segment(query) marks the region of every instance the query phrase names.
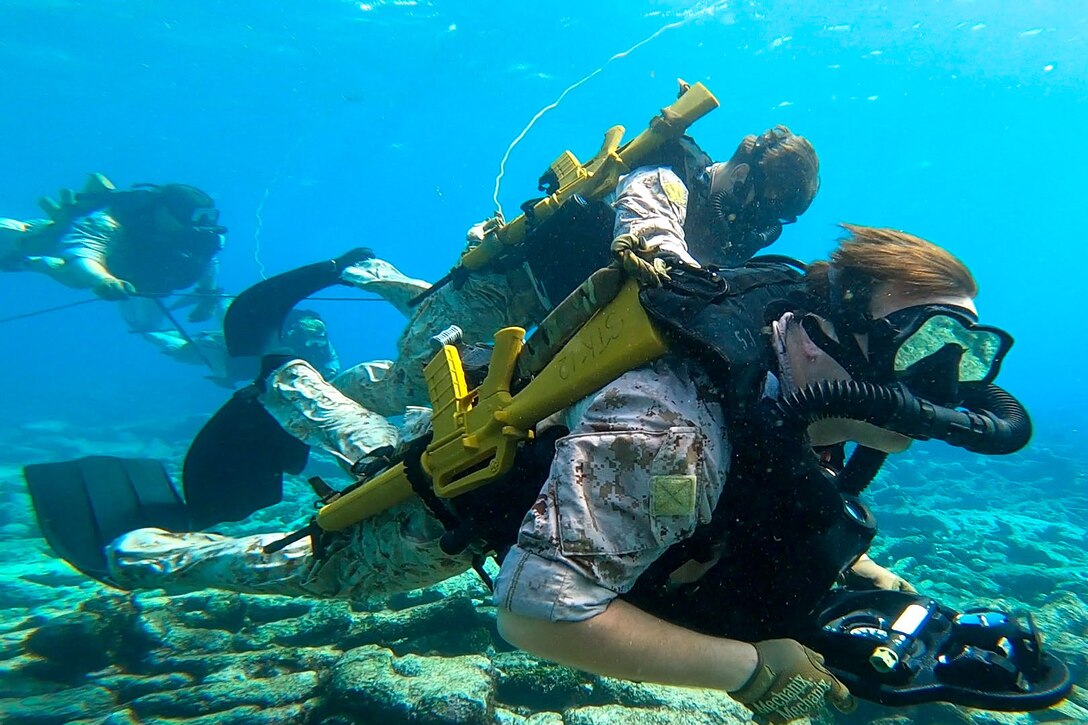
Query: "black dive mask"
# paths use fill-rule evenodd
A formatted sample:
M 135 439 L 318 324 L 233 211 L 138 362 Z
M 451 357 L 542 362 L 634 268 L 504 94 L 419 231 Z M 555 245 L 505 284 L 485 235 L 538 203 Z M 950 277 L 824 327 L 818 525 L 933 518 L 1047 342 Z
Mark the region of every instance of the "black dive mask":
M 845 368 L 855 380 L 883 385 L 902 383 L 916 396 L 940 405 L 956 407 L 963 399 L 962 386 L 983 387 L 993 382 L 999 371 L 1001 363 L 1013 343 L 1013 337 L 1002 329 L 977 324 L 975 315 L 965 308 L 941 303 L 904 308 L 879 319 L 867 319 L 864 323 L 853 322 L 852 331 L 868 335 L 868 354 L 863 353 L 850 332 L 843 332 L 849 337 L 845 343 L 836 341 L 822 331 L 815 317 L 808 315 L 802 321 L 802 326 L 812 340 Z
M 904 383 L 915 394 L 931 401 L 948 405 L 957 404 L 962 398 L 959 392 L 959 385 L 985 386 L 993 382 L 999 372 L 1001 363 L 1013 343 L 1012 335 L 999 328 L 977 324 L 977 317 L 967 309 L 953 305 L 933 304 L 908 307 L 871 322 L 869 333 L 869 358 L 872 366 L 882 377 Z
M 220 211 L 213 207 L 201 207 L 193 209 L 189 216 L 188 220 L 182 220 L 184 224 L 194 231 L 222 235 L 226 233 L 227 229 L 219 223 Z

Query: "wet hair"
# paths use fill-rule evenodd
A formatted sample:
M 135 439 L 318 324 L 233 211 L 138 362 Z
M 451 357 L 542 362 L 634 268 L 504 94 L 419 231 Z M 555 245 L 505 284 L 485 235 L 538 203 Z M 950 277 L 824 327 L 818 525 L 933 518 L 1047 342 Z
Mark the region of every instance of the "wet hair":
M 771 195 L 780 200 L 781 208 L 790 215 L 798 216 L 808 209 L 819 188 L 819 160 L 813 145 L 804 137 L 793 133 L 785 125 L 778 125 L 758 136 L 750 135 L 744 137 L 729 161 L 731 165 L 746 164 L 758 170 L 759 186 L 758 192 L 763 196 Z
M 840 225 L 847 233 L 827 261 L 812 262 L 808 267 L 805 279 L 809 292 L 822 301 L 831 298 L 831 271 L 835 270 L 835 277 L 843 295 L 868 300 L 875 285 L 884 281 L 901 284 L 908 296 L 922 296 L 936 294 L 964 295 L 973 299 L 978 293 L 977 282 L 965 264 L 945 249 L 922 238 L 894 229 L 869 227 L 844 223 Z

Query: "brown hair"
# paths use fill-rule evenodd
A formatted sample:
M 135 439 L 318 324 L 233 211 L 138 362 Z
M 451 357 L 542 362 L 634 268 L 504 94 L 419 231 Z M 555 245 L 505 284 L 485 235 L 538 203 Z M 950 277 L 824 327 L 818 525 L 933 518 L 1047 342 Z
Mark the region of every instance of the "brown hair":
M 807 267 L 806 282 L 809 290 L 822 300 L 829 300 L 829 272 L 832 267 L 841 274 L 844 294 L 868 299 L 874 284 L 882 282 L 895 282 L 903 285 L 908 295 L 947 294 L 961 294 L 973 298 L 978 294 L 978 285 L 969 269 L 957 258 L 945 249 L 919 237 L 889 228 L 876 228 L 844 223 L 840 225 L 847 233 L 833 252 L 829 261 L 814 262 Z
M 799 215 L 805 211 L 811 203 L 819 188 L 819 159 L 813 146 L 805 137 L 794 134 L 785 125 L 778 125 L 758 136 L 749 134 L 743 138 L 729 161 L 734 165 L 744 163 L 760 170 L 762 178 L 760 194 L 780 199 L 788 213 Z

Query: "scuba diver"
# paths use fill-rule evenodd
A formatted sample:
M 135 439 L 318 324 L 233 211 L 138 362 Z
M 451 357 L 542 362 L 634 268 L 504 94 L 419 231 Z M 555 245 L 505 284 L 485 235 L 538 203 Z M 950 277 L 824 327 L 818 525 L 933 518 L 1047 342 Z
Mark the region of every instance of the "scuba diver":
M 160 296 L 194 287 L 196 303 L 188 318 L 192 322 L 208 321 L 220 308 L 222 291 L 217 287 L 218 255 L 224 244 L 226 229 L 218 223 L 219 213 L 211 196 L 187 184 L 139 184 L 120 192 L 104 175 L 92 174 L 81 192 L 63 189 L 57 201 L 43 196 L 38 202 L 49 218 L 25 221 L 0 219 L 0 270 L 40 272 L 71 288 L 92 290 L 99 297 L 120 303 L 122 317 L 135 333 L 161 331 L 168 316 L 160 299 L 136 295 Z
M 458 343 L 456 333 L 435 336 L 425 374 L 430 408 L 411 408 L 397 424 L 360 405 L 287 353 L 265 355 L 256 384 L 236 394 L 199 434 L 184 465 L 184 503 L 158 462 L 100 457 L 26 467 L 25 474 L 43 533 L 55 551 L 82 571 L 121 589 L 160 588 L 174 594 L 207 587 L 234 591 L 359 599 L 432 585 L 472 568 L 490 584 L 482 559 L 493 555 L 501 565 L 493 586 L 500 634 L 511 643 L 546 659 L 611 677 L 724 690 L 769 722 L 790 722 L 829 704 L 848 710 L 855 695 L 895 705 L 941 700 L 997 709 L 1049 707 L 1070 691 L 1068 669 L 1043 652 L 1036 632 L 996 613 L 958 613 L 911 592 L 909 583 L 864 556 L 876 532 L 872 516 L 858 498 L 889 454 L 919 439 L 941 440 L 983 455 L 1009 454 L 1027 445 L 1032 425 L 1017 400 L 992 384 L 1013 341 L 1003 330 L 978 324 L 975 280 L 962 262 L 931 242 L 896 230 L 846 225 L 847 235 L 826 261 L 807 265 L 768 256 L 729 269 L 700 266 L 676 253 L 660 265 L 629 243 L 618 247 L 640 259 L 597 271 L 548 312 L 532 335 L 515 326 L 495 332 L 493 348 Z M 267 349 L 280 325 L 257 324 L 263 315 L 280 320 L 293 305 L 374 257 L 368 249 L 269 279 L 241 295 L 228 312 L 225 329 L 232 355 Z M 358 478 L 342 492 L 311 478 L 322 506 L 300 531 L 235 538 L 197 531 L 280 500 L 283 472 L 302 472 L 308 444 L 324 446 Z M 492 261 L 521 250 L 517 219 L 488 231 L 439 291 L 466 291 Z M 614 137 L 575 185 L 615 160 L 648 159 L 645 133 L 621 148 Z M 675 140 L 693 117 L 667 107 L 649 131 Z M 835 586 L 847 574 L 878 589 L 861 600 Z M 566 217 L 543 201 L 532 207 L 540 229 Z M 560 206 L 590 207 L 604 194 L 568 195 Z M 193 456 L 204 440 L 220 443 L 211 456 Z
M 786 722 L 828 703 L 849 709 L 851 694 L 814 651 L 795 640 L 796 626 L 822 593 L 846 571 L 883 589 L 910 591 L 908 584 L 864 556 L 874 531 L 865 527 L 844 530 L 837 521 L 844 499 L 830 471 L 859 493 L 888 453 L 901 451 L 915 438 L 943 439 L 983 454 L 1005 453 L 1025 445 L 1031 427 L 1017 402 L 991 385 L 1013 340 L 1006 332 L 977 323 L 976 283 L 965 265 L 937 245 L 899 231 L 846 225 L 848 235 L 826 262 L 811 263 L 803 275 L 790 265 L 768 262 L 717 272 L 677 265 L 662 287 L 642 289 L 648 315 L 672 340 L 665 355 L 621 374 L 535 430 L 528 455 L 505 481 L 447 500 L 417 495 L 340 529 L 283 542 L 281 533 L 240 538 L 142 528 L 107 543 L 100 578 L 123 589 L 160 588 L 173 593 L 208 587 L 251 592 L 357 598 L 432 585 L 471 568 L 479 548 L 450 546 L 450 510 L 493 550 L 504 553 L 495 586 L 499 630 L 511 643 L 549 660 L 612 677 L 724 690 L 773 722 Z M 340 419 L 333 453 L 364 471 L 378 457 L 419 449 L 388 422 L 382 430 L 353 431 L 354 418 Z M 299 400 L 306 418 L 338 417 L 347 400 L 327 383 L 321 389 L 267 387 L 256 396 L 269 411 Z M 973 412 L 977 426 L 948 425 L 943 422 L 958 406 Z M 855 441 L 870 459 L 852 466 L 844 459 L 844 441 Z M 832 561 L 811 560 L 833 535 Z
M 249 383 L 257 376 L 260 363 L 257 357 L 234 357 L 229 355 L 224 333 L 220 330 L 205 330 L 189 335 L 176 330 L 146 333 L 145 337 L 157 345 L 162 353 L 180 362 L 209 367 L 211 374 L 207 377 L 221 386 L 232 388 L 243 382 Z M 304 361 L 326 379 L 333 379 L 341 368 L 339 358 L 328 334 L 326 323 L 317 311 L 292 309 L 287 314 L 280 337 L 282 351 Z
M 612 193 L 596 201 L 575 198 L 560 215 L 534 227 L 526 242 L 481 270 L 459 276 L 453 283 L 435 287 L 406 277 L 382 260 L 366 260 L 344 272 L 343 281 L 389 298 L 410 320 L 398 341 L 395 362 L 365 363 L 342 372 L 333 385 L 362 406 L 381 415 L 396 415 L 407 405 L 427 404 L 426 388 L 420 372 L 433 353 L 429 339 L 457 320 L 466 341 L 487 341 L 495 330 L 512 325 L 528 328 L 538 323 L 595 270 L 616 261 L 630 273 L 657 285 L 672 260 L 690 265 L 736 266 L 779 238 L 784 228 L 807 210 L 819 189 L 819 161 L 811 142 L 780 125 L 759 135 L 745 135 L 728 161 L 716 163 L 687 135 L 665 145 L 620 179 Z M 475 225 L 468 234 L 469 249 L 486 244 L 503 220 L 493 219 Z M 416 307 L 404 309 L 403 293 L 413 289 L 422 299 Z M 548 191 L 555 183 L 544 179 L 541 188 Z

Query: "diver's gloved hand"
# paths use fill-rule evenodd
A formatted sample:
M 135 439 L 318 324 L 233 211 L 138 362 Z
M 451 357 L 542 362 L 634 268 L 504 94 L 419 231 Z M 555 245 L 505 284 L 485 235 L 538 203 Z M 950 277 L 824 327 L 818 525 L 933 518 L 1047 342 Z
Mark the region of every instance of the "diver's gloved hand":
M 861 588 L 866 588 L 895 591 L 900 591 L 913 594 L 917 592 L 916 588 L 900 576 L 878 564 L 867 556 L 863 556 L 849 571 L 847 579 L 849 585 Z
M 332 260 L 335 268 L 335 273 L 339 276 L 345 269 L 368 259 L 372 259 L 376 256 L 371 248 L 361 247 L 353 249 L 338 257 Z
M 759 658 L 755 671 L 747 683 L 729 695 L 753 711 L 757 717 L 776 725 L 800 719 L 820 710 L 826 702 L 843 712 L 851 712 L 857 706 L 847 687 L 824 666 L 824 657 L 791 639 L 776 639 L 754 643 Z
M 93 292 L 104 300 L 114 301 L 118 301 L 126 299 L 136 292 L 134 285 L 127 281 L 114 277 L 103 278 L 103 279 L 91 289 Z
M 223 303 L 223 296 L 225 291 L 221 288 L 215 288 L 198 292 L 205 296 L 200 297 L 188 317 L 189 322 L 202 322 L 210 319 L 221 311 Z
M 663 282 L 671 279 L 668 274 L 668 265 L 659 257 L 646 257 L 649 253 L 644 243 L 632 234 L 623 234 L 615 238 L 611 246 L 611 250 L 614 257 L 626 273 L 638 281 L 642 286 L 660 287 Z

